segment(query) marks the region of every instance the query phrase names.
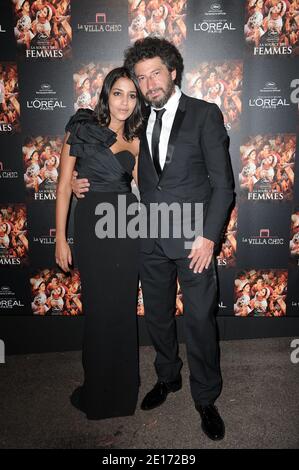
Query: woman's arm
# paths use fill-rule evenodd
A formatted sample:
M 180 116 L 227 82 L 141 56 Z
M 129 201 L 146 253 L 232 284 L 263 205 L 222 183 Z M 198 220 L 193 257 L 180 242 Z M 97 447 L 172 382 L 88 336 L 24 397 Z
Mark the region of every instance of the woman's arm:
M 66 240 L 66 225 L 72 191 L 71 187 L 72 173 L 76 161 L 76 157 L 71 157 L 69 153 L 70 145 L 66 143 L 70 133 L 68 131 L 65 136 L 60 158 L 60 167 L 58 183 L 56 193 L 56 247 L 55 256 L 57 264 L 65 271 L 69 271 L 69 266 L 72 262 L 71 252 Z
M 135 155 L 135 165 L 133 170 L 132 175 L 137 187 L 138 187 L 138 155 Z
M 137 187 L 138 187 L 138 159 L 140 144 L 140 140 L 137 138 L 135 138 L 132 145 L 133 149 L 133 153 L 135 157 L 135 165 L 132 174 L 132 176 L 135 182 Z

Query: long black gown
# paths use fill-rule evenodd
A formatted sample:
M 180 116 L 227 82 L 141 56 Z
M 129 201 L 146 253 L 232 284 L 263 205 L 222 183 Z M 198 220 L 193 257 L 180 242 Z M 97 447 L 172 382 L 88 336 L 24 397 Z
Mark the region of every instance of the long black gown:
M 128 151 L 123 151 L 113 154 L 109 147 L 116 141 L 116 134 L 108 128 L 100 126 L 93 112 L 88 109 L 80 109 L 70 118 L 65 130 L 71 132 L 67 142 L 70 146 L 70 155 L 77 157 L 76 168 L 80 177 L 88 177 L 90 184 L 90 189 L 83 199 L 78 199 L 75 211 L 74 229 L 75 233 L 75 249 L 82 286 L 82 298 L 85 321 L 82 354 L 82 361 L 84 372 L 84 384 L 78 391 L 80 407 L 85 413 L 88 419 L 99 419 L 111 417 L 133 415 L 136 407 L 139 383 L 138 359 L 137 322 L 136 312 L 138 279 L 138 240 L 130 238 L 117 238 L 117 229 L 118 225 L 116 219 L 116 238 L 107 238 L 101 239 L 96 236 L 95 227 L 100 216 L 95 214 L 95 209 L 98 204 L 103 202 L 112 204 L 116 211 L 118 206 L 118 196 L 123 194 L 126 209 L 131 202 L 137 203 L 137 199 L 131 191 L 132 172 L 134 165 L 134 156 Z

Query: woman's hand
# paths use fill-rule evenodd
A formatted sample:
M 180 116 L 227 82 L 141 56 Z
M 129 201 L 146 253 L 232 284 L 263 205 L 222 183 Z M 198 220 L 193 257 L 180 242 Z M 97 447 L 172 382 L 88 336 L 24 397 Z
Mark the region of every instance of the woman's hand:
M 71 185 L 73 193 L 75 194 L 78 199 L 83 198 L 85 197 L 84 192 L 88 192 L 90 184 L 87 178 L 77 178 L 79 172 L 73 171 Z
M 72 256 L 70 248 L 66 240 L 65 239 L 63 240 L 56 240 L 55 258 L 56 262 L 63 271 L 68 272 L 70 271 L 69 265 L 70 267 L 72 264 Z

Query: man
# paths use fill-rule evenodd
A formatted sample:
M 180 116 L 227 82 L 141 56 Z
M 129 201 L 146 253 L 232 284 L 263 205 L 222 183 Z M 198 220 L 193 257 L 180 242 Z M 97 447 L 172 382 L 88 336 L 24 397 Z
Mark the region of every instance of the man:
M 169 205 L 175 202 L 181 206 L 188 201 L 192 207 L 191 218 L 194 223 L 195 203 L 203 203 L 203 233 L 196 238 L 191 249 L 186 249 L 185 238 L 163 237 L 140 239 L 140 272 L 147 327 L 156 351 L 155 367 L 158 378 L 156 385 L 144 398 L 141 407 L 145 411 L 161 405 L 169 393 L 181 390 L 182 382 L 180 372 L 183 363 L 179 357 L 175 318 L 176 280 L 178 275 L 184 301 L 184 313 L 187 354 L 190 371 L 190 387 L 195 406 L 201 416 L 203 431 L 213 440 L 223 439 L 225 431 L 224 424 L 214 403 L 221 391 L 222 382 L 220 370 L 215 314 L 217 306 L 217 290 L 214 253 L 215 246 L 219 241 L 233 198 L 233 180 L 228 149 L 228 137 L 223 122 L 223 116 L 217 105 L 186 96 L 180 90 L 183 68 L 183 59 L 175 46 L 164 39 L 149 37 L 138 41 L 126 51 L 124 65 L 135 72 L 143 95 L 148 104 L 149 115 L 145 133 L 141 136 L 138 166 L 138 184 L 142 203 L 147 207 L 152 203 L 165 203 Z M 83 181 L 78 180 L 73 186 L 74 192 L 78 195 L 87 189 Z

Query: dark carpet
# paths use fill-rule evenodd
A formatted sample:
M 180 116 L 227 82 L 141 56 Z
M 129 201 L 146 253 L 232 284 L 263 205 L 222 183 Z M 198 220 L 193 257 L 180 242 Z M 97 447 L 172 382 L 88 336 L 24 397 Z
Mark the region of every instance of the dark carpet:
M 73 352 L 8 356 L 5 364 L 0 364 L 0 448 L 53 448 L 158 449 L 231 448 L 274 449 L 299 448 L 299 365 L 291 362 L 291 338 L 277 338 L 273 339 L 221 341 L 221 362 L 224 386 L 222 393 L 216 404 L 226 424 L 226 435 L 224 440 L 216 443 L 208 439 L 201 430 L 199 416 L 195 409 L 190 395 L 185 346 L 180 346 L 181 356 L 184 362 L 183 375 L 183 390 L 170 395 L 162 406 L 152 411 L 142 412 L 139 406 L 144 395 L 156 381 L 153 365 L 155 351 L 150 347 L 141 347 L 140 354 L 142 383 L 140 389 L 138 408 L 134 416 L 126 418 L 117 418 L 101 421 L 89 421 L 69 404 L 69 395 L 81 382 L 81 352 Z

